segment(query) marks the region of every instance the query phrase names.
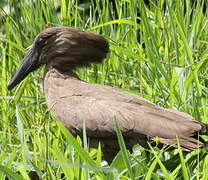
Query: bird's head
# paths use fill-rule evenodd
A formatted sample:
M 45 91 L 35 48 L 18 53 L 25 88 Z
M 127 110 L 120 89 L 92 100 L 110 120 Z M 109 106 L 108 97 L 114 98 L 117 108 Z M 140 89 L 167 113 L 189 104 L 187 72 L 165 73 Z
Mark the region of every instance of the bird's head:
M 34 71 L 38 69 L 41 65 L 46 64 L 64 72 L 70 69 L 74 69 L 77 67 L 88 66 L 92 63 L 98 63 L 102 61 L 107 55 L 109 51 L 109 46 L 107 40 L 103 36 L 90 32 L 80 30 L 66 27 L 56 27 L 52 28 L 49 28 L 40 33 L 35 39 L 31 47 L 25 56 L 22 63 L 20 67 L 16 73 L 13 77 L 8 86 L 9 91 L 22 81 L 29 73 Z

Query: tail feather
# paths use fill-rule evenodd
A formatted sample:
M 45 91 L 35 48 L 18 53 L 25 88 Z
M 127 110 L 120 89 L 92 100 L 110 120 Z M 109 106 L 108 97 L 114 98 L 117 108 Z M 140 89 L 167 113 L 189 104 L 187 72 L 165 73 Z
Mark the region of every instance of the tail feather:
M 199 123 L 201 124 L 201 130 L 199 132 L 200 135 L 208 135 L 208 124 L 203 123 Z
M 159 138 L 159 143 L 164 144 L 166 144 L 172 147 L 177 148 L 178 146 L 178 141 L 181 147 L 184 151 L 192 151 L 200 148 L 204 146 L 206 143 L 203 142 L 192 137 L 188 137 L 188 138 L 185 137 L 181 138 L 182 137 L 178 138 L 172 139 Z M 157 139 L 158 141 L 158 138 Z

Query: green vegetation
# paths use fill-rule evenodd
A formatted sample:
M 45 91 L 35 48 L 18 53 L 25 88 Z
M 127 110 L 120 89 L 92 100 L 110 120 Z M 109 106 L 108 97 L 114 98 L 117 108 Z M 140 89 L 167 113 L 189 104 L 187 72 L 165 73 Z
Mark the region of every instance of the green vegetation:
M 208 122 L 208 40 L 208 4 L 207 0 L 190 1 L 150 0 L 148 4 L 141 0 L 121 0 L 109 1 L 89 0 L 81 3 L 77 0 L 15 0 L 9 1 L 3 0 L 0 4 L 0 128 L 0 180 L 4 180 L 6 176 L 12 179 L 28 179 L 35 174 L 44 179 L 155 179 L 199 179 L 206 180 L 208 176 L 208 161 L 207 148 L 186 154 L 180 149 L 173 151 L 160 150 L 156 147 L 151 147 L 148 151 L 137 145 L 132 154 L 127 151 L 124 144 L 118 126 L 117 128 L 121 151 L 109 166 L 101 160 L 101 148 L 95 149 L 82 148 L 81 143 L 86 144 L 86 137 L 82 143 L 79 138 L 75 139 L 56 119 L 47 107 L 44 97 L 42 81 L 43 68 L 37 72 L 32 73 L 16 90 L 9 92 L 6 87 L 11 77 L 21 62 L 27 47 L 30 46 L 35 36 L 46 27 L 53 26 L 68 26 L 97 32 L 102 34 L 109 40 L 111 53 L 102 65 L 94 65 L 90 68 L 79 70 L 80 78 L 89 82 L 110 85 L 134 93 L 162 106 L 169 108 L 175 108 L 190 114 L 199 121 Z

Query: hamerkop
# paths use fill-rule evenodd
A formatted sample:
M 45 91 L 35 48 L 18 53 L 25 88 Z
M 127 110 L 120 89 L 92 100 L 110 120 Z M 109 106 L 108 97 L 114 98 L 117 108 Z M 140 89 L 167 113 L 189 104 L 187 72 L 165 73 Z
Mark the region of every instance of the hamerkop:
M 26 55 L 19 69 L 14 76 L 8 86 L 9 91 L 13 88 L 25 78 L 29 73 L 34 71 L 42 65 L 46 64 L 44 80 L 44 89 L 47 102 L 52 109 L 59 120 L 75 135 L 82 135 L 83 125 L 85 122 L 86 132 L 92 146 L 100 142 L 104 150 L 118 150 L 119 148 L 116 137 L 115 124 L 115 120 L 117 121 L 123 134 L 128 149 L 137 143 L 143 146 L 147 147 L 147 141 L 159 137 L 161 143 L 171 145 L 177 144 L 176 137 L 180 139 L 181 146 L 186 150 L 193 150 L 205 144 L 202 138 L 198 138 L 198 135 L 208 135 L 208 125 L 193 119 L 193 117 L 185 113 L 175 110 L 166 109 L 158 106 L 144 99 L 130 93 L 124 92 L 112 87 L 88 83 L 79 79 L 74 70 L 78 67 L 88 66 L 92 63 L 99 63 L 106 57 L 109 51 L 109 46 L 107 40 L 102 36 L 94 33 L 66 27 L 55 27 L 46 29 L 37 36 L 33 44 Z

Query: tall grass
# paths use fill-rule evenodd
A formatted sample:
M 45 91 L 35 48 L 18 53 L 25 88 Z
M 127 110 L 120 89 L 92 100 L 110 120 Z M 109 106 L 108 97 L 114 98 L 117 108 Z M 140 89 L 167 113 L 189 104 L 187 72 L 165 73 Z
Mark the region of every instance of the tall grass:
M 109 40 L 111 52 L 106 61 L 101 65 L 96 65 L 88 69 L 83 69 L 78 72 L 81 79 L 90 82 L 109 85 L 125 90 L 143 97 L 163 107 L 179 109 L 190 114 L 199 121 L 208 122 L 208 73 L 207 69 L 208 43 L 208 14 L 207 10 L 208 4 L 206 0 L 192 1 L 173 1 L 153 0 L 146 3 L 142 0 L 98 1 L 100 0 L 86 1 L 82 4 L 77 0 L 43 0 L 37 1 L 31 0 L 2 1 L 0 12 L 0 85 L 0 180 L 7 176 L 13 179 L 30 179 L 35 174 L 43 179 L 139 179 L 208 179 L 208 162 L 207 149 L 198 150 L 188 154 L 184 154 L 179 147 L 178 153 L 174 151 L 159 150 L 157 147 L 146 150 L 140 147 L 135 147 L 134 152 L 130 155 L 122 141 L 122 137 L 117 129 L 122 151 L 117 155 L 110 166 L 101 161 L 101 149 L 83 149 L 81 140 L 70 135 L 60 123 L 56 123 L 55 118 L 46 105 L 42 85 L 42 79 L 43 69 L 31 74 L 20 86 L 11 92 L 7 91 L 6 87 L 11 77 L 21 62 L 27 47 L 30 46 L 35 36 L 46 27 L 63 25 L 97 32 L 102 34 Z

